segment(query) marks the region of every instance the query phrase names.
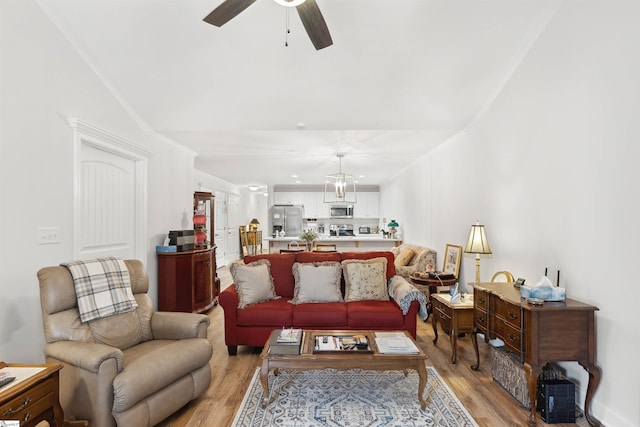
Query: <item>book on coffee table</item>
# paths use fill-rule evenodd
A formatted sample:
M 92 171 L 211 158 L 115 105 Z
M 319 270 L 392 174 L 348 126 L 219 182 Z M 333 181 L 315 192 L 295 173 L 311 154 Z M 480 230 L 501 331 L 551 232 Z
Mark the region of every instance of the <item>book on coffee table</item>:
M 278 337 L 277 341 L 283 343 L 299 342 L 302 334 L 302 329 L 297 329 L 291 328 L 285 329 L 283 328 Z
M 301 345 L 303 338 L 303 334 L 301 329 L 295 340 L 291 341 L 281 341 L 280 338 L 281 333 L 276 332 L 271 334 L 269 342 L 269 355 L 296 355 L 300 354 Z
M 391 332 L 376 332 L 376 337 L 375 339 L 379 352 L 383 354 L 418 354 L 419 350 L 412 340 L 403 333 Z

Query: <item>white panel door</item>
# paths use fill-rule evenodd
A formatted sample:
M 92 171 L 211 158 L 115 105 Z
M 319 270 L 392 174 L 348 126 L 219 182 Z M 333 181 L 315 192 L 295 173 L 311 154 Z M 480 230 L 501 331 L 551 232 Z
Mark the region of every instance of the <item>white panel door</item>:
M 77 214 L 75 227 L 76 258 L 83 259 L 104 256 L 114 256 L 124 258 L 136 258 L 136 164 L 135 160 L 84 143 L 81 144 L 77 199 Z
M 74 129 L 74 201 L 73 252 L 75 260 L 106 256 L 137 259 L 146 264 L 147 252 L 147 169 L 148 157 L 154 153 L 144 147 L 98 127 L 75 118 L 67 118 L 67 122 Z
M 216 246 L 216 263 L 218 268 L 227 265 L 227 216 L 227 209 L 228 201 L 226 192 L 219 191 L 215 191 L 215 196 L 214 200 L 215 206 L 215 212 L 214 221 L 215 225 L 214 236 L 214 243 Z

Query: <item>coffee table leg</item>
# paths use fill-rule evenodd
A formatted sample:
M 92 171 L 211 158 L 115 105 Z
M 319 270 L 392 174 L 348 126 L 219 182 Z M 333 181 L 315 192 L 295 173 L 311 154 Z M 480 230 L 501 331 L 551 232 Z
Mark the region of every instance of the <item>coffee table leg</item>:
M 418 364 L 417 371 L 419 376 L 418 395 L 419 400 L 421 405 L 421 409 L 424 410 L 426 409 L 427 402 L 424 396 L 424 391 L 426 387 L 428 376 L 426 368 L 423 361 L 419 361 Z
M 260 379 L 263 389 L 263 399 L 261 404 L 262 408 L 266 408 L 269 402 L 270 394 L 269 390 L 268 381 L 269 366 L 268 361 L 264 360 L 260 372 Z

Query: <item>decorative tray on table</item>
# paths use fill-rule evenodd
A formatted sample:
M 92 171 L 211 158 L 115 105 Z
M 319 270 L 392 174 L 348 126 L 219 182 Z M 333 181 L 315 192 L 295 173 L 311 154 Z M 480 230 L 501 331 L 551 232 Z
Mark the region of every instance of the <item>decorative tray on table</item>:
M 370 347 L 366 336 L 362 335 L 319 335 L 315 337 L 315 340 L 313 354 L 360 354 L 373 353 L 373 351 Z

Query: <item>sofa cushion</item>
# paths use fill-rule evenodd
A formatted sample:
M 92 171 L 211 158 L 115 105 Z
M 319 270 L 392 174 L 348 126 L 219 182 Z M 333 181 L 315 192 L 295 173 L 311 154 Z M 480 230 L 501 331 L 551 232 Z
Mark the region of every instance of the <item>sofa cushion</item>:
M 349 259 L 342 261 L 342 265 L 346 287 L 345 294 L 345 301 L 378 300 L 388 300 L 389 298 L 387 289 L 385 273 L 387 269 L 387 258 L 374 258 L 366 260 Z
M 306 303 L 343 302 L 343 299 L 340 288 L 340 283 L 342 272 L 340 262 L 329 262 L 297 263 L 293 264 L 293 273 L 295 280 L 295 286 L 294 297 L 290 302 L 294 304 Z
M 404 318 L 401 310 L 393 301 L 372 301 L 367 301 L 347 302 L 347 314 L 349 327 L 359 329 L 374 329 L 378 328 L 387 329 L 402 329 L 404 324 Z
M 245 256 L 244 259 L 245 263 L 250 263 L 262 259 L 270 260 L 271 268 L 271 274 L 273 278 L 276 295 L 289 299 L 293 297 L 294 293 L 294 278 L 292 272 L 293 263 L 296 262 L 296 253 L 290 253 L 288 254 L 262 254 L 249 256 Z
M 322 303 L 320 304 L 310 303 L 294 305 L 293 312 L 293 326 L 301 328 L 314 328 L 333 327 L 348 326 L 347 306 L 343 303 Z
M 231 265 L 230 269 L 239 297 L 239 303 L 238 308 L 243 309 L 249 305 L 276 298 L 273 280 L 270 270 L 270 262 L 267 260 L 258 260 L 247 264 L 240 262 L 236 262 Z
M 396 257 L 394 263 L 396 267 L 400 267 L 408 265 L 414 256 L 415 255 L 415 251 L 411 248 L 404 248 Z
M 267 326 L 280 327 L 292 325 L 292 310 L 294 306 L 288 302 L 285 298 L 279 298 L 248 306 L 241 310 L 237 310 L 237 325 L 242 326 L 258 326 L 260 327 Z

